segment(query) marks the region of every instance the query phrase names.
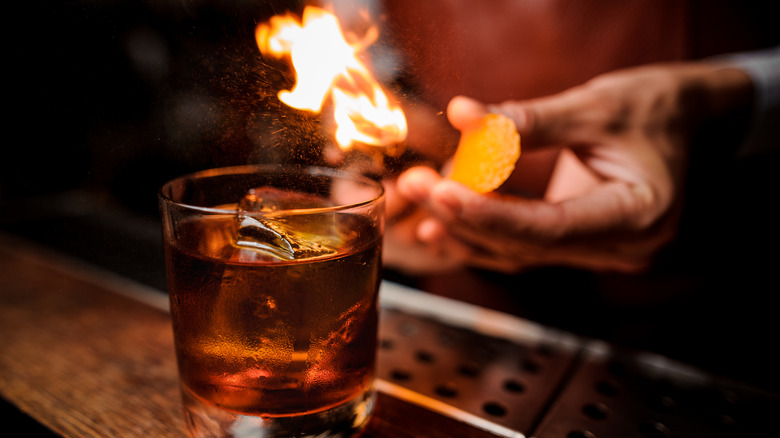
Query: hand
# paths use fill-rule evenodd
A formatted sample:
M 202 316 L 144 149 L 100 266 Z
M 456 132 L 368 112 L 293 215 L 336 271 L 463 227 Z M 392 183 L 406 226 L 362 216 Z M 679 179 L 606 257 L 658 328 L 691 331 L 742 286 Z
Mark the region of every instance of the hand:
M 737 109 L 744 110 L 750 106 L 751 85 L 747 76 L 737 70 L 719 69 L 703 63 L 640 67 L 606 74 L 558 95 L 522 102 L 506 102 L 490 107 L 463 97 L 453 99 L 448 108 L 448 119 L 459 130 L 478 120 L 487 111 L 501 112 L 515 120 L 522 139 L 523 152 L 552 148 L 566 148 L 577 158 L 558 168 L 545 199 L 531 199 L 503 193 L 478 194 L 428 168 L 416 167 L 404 172 L 397 181 L 397 194 L 422 208 L 426 214 L 406 223 L 406 243 L 416 242 L 409 258 L 396 254 L 388 257 L 389 264 L 419 272 L 424 269 L 415 260 L 427 259 L 429 265 L 447 268 L 457 265 L 468 265 L 513 273 L 533 266 L 564 265 L 596 270 L 641 271 L 651 265 L 654 255 L 675 237 L 683 202 L 683 193 L 691 137 L 702 123 Z M 581 168 L 576 172 L 570 172 L 572 162 Z M 589 175 L 588 184 L 582 184 L 582 175 Z

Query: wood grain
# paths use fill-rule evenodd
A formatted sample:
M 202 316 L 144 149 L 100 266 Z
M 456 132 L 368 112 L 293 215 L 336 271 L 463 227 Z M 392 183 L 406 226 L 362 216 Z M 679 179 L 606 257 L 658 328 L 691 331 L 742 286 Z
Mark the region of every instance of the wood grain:
M 92 266 L 34 246 L 0 233 L 0 395 L 12 405 L 57 435 L 68 438 L 123 437 L 183 437 L 187 435 L 183 419 L 169 314 L 165 309 L 131 297 L 144 291 L 100 273 Z M 374 414 L 363 434 L 363 438 L 444 438 L 448 437 L 489 438 L 492 434 L 380 392 Z
M 58 434 L 69 437 L 158 437 L 184 435 L 170 322 L 166 313 L 129 298 L 107 291 L 102 287 L 56 267 L 59 262 L 57 257 L 35 252 L 6 241 L 0 247 L 0 277 L 3 283 L 0 298 L 0 393 L 20 409 Z

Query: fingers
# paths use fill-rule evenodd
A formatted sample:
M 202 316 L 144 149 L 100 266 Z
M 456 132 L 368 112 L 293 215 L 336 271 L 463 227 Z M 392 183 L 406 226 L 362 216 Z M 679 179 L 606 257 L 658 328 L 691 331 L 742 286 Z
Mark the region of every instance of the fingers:
M 657 228 L 663 208 L 650 188 L 644 185 L 619 182 L 608 182 L 581 196 L 557 203 L 494 194 L 490 196 L 479 195 L 452 181 L 443 181 L 430 191 L 428 209 L 446 231 L 466 243 L 487 253 L 512 256 L 533 255 L 538 259 L 552 262 L 579 259 L 585 254 L 606 259 L 605 264 L 642 264 L 651 253 L 671 238 L 674 231 Z
M 421 166 L 419 167 L 412 167 L 399 176 L 397 186 L 398 193 L 409 201 L 421 205 L 427 205 L 432 190 L 442 181 L 442 177 L 431 168 Z M 419 221 L 416 232 L 416 237 L 419 241 L 427 243 L 432 243 L 443 238 L 446 233 L 445 228 L 438 219 L 432 218 L 426 218 Z
M 482 196 L 455 182 L 444 180 L 430 190 L 428 208 L 437 218 L 453 229 L 475 233 L 484 236 L 485 231 L 497 235 L 513 236 L 538 243 L 551 243 L 614 232 L 639 230 L 650 225 L 660 209 L 650 188 L 644 185 L 619 182 L 602 183 L 593 190 L 578 197 L 555 203 L 494 194 L 490 196 Z
M 557 203 L 497 194 L 481 195 L 456 182 L 440 177 L 433 169 L 413 168 L 401 175 L 398 181 L 399 193 L 425 208 L 427 216 L 416 224 L 413 234 L 417 242 L 443 251 L 437 257 L 444 260 L 441 254 L 452 252 L 447 260 L 466 260 L 468 264 L 507 272 L 534 265 L 557 264 L 632 271 L 644 267 L 652 254 L 672 237 L 670 233 L 659 232 L 657 225 L 662 207 L 658 198 L 648 186 L 639 183 L 617 182 L 605 182 L 581 196 Z
M 387 266 L 412 274 L 426 274 L 442 272 L 462 266 L 467 263 L 470 249 L 463 243 L 446 234 L 438 235 L 430 235 L 421 239 L 420 235 L 425 233 L 426 224 L 435 226 L 437 222 L 429 217 L 427 213 L 420 209 L 413 213 L 394 223 L 392 227 L 387 227 L 385 243 L 383 247 L 383 263 Z

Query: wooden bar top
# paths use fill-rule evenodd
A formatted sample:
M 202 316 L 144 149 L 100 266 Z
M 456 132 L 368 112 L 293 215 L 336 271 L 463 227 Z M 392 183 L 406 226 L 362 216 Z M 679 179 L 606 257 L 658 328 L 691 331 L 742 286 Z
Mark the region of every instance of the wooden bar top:
M 164 305 L 165 295 L 135 283 L 94 268 L 90 265 L 34 246 L 23 240 L 0 234 L 0 393 L 4 399 L 56 435 L 67 437 L 171 437 L 187 436 L 182 415 L 170 319 Z M 365 433 L 365 437 L 492 437 L 491 433 L 379 392 L 374 416 Z
M 780 395 L 712 376 L 657 355 L 622 351 L 598 340 L 589 340 L 504 314 L 384 283 L 380 295 L 380 342 L 376 407 L 362 438 L 512 438 L 609 437 L 634 438 L 688 436 L 735 438 L 770 435 L 776 430 L 773 420 L 780 407 Z M 99 437 L 186 437 L 166 294 L 116 274 L 0 232 L 0 403 L 0 413 L 7 431 L 26 426 L 24 436 Z
M 0 297 L 0 371 L 0 391 L 7 400 L 57 434 L 66 437 L 165 437 L 186 436 L 181 414 L 172 333 L 169 316 L 166 312 L 124 295 L 112 292 L 99 282 L 89 266 L 32 248 L 24 243 L 4 238 L 0 247 L 0 277 L 3 285 Z

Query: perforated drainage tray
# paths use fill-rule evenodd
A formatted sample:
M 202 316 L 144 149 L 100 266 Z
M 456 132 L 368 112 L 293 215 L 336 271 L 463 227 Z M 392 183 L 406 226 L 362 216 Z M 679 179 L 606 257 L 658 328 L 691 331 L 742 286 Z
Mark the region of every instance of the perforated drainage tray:
M 606 438 L 610 437 L 633 438 L 752 438 L 780 436 L 780 428 L 776 423 L 776 417 L 780 412 L 780 396 L 754 388 L 710 376 L 697 370 L 656 355 L 645 353 L 630 353 L 617 351 L 609 346 L 593 343 L 586 348 L 572 376 L 533 435 L 538 438 Z
M 639 352 L 620 351 L 603 342 L 585 339 L 534 324 L 522 319 L 409 289 L 390 283 L 384 283 L 380 295 L 381 311 L 377 373 L 379 390 L 504 437 L 563 438 L 742 438 L 780 436 L 780 428 L 773 421 L 780 412 L 780 396 L 710 376 L 660 356 Z
M 404 293 L 394 289 L 388 292 L 386 285 L 383 289 L 378 360 L 379 390 L 471 424 L 500 436 L 523 437 L 539 422 L 573 364 L 579 348 L 572 338 L 510 316 L 418 292 Z

